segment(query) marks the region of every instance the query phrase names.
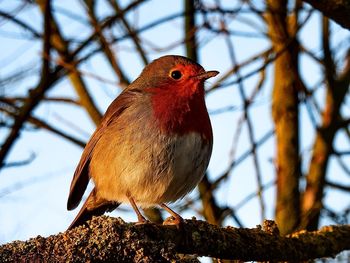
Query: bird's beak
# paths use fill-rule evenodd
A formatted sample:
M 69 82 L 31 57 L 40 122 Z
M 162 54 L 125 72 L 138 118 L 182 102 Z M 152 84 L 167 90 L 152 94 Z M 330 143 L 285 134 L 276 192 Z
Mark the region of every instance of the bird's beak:
M 207 71 L 203 73 L 201 73 L 195 76 L 196 79 L 201 80 L 206 80 L 210 78 L 214 77 L 218 74 L 220 73 L 217 71 Z

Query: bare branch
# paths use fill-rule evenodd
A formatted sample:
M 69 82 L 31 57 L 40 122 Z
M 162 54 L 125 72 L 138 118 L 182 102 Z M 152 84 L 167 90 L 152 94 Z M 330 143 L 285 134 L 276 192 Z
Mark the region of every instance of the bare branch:
M 246 159 L 252 154 L 253 148 L 249 149 L 245 152 L 242 155 L 231 162 L 227 170 L 218 178 L 217 178 L 213 184 L 214 186 L 215 187 L 224 180 L 227 179 L 228 176 L 233 167 L 241 163 Z M 274 135 L 275 131 L 273 130 L 271 131 L 269 131 L 259 139 L 256 143 L 255 147 L 257 147 L 263 144 Z
M 323 49 L 324 53 L 323 64 L 325 68 L 326 90 L 325 108 L 322 114 L 322 123 L 318 130 L 313 146 L 313 152 L 307 176 L 307 186 L 302 200 L 303 220 L 300 227 L 312 230 L 317 229 L 321 210 L 327 169 L 330 157 L 333 152 L 333 143 L 336 133 L 341 126 L 339 125 L 340 115 L 340 108 L 348 91 L 350 79 L 350 55 L 345 58 L 346 64 L 343 72 L 337 75 L 334 62 L 330 48 L 330 37 L 329 22 L 327 18 L 323 17 Z
M 12 15 L 4 11 L 0 10 L 0 17 L 2 17 L 7 19 L 11 21 L 23 29 L 30 32 L 35 38 L 40 38 L 42 37 L 40 33 L 38 32 L 32 27 L 28 24 L 24 22 Z
M 30 164 L 35 158 L 36 157 L 34 153 L 32 153 L 27 159 L 19 161 L 14 161 L 9 163 L 5 163 L 3 168 L 11 168 L 15 167 L 24 166 Z M 1 193 L 0 196 L 1 198 Z
M 339 183 L 332 182 L 328 180 L 325 183 L 326 185 L 336 189 L 341 190 L 346 192 L 350 192 L 350 186 L 343 185 Z
M 66 97 L 44 97 L 43 96 L 42 101 L 51 102 L 60 102 L 80 106 L 80 103 L 77 101 L 73 99 Z M 24 97 L 4 97 L 0 96 L 0 101 L 13 104 L 13 103 L 22 102 L 22 103 L 28 98 Z
M 350 2 L 347 0 L 304 0 L 304 2 L 306 2 L 322 13 L 330 18 L 340 25 L 345 28 L 350 29 L 350 21 L 349 17 L 350 11 Z
M 137 32 L 129 23 L 126 18 L 126 16 L 121 16 L 120 18 L 126 30 L 131 38 L 133 42 L 136 47 L 136 49 L 141 57 L 142 60 L 145 66 L 146 65 L 149 63 L 146 53 L 141 45 L 140 36 Z M 109 2 L 115 10 L 117 14 L 122 12 L 122 10 L 119 5 L 117 0 L 109 0 Z
M 14 142 L 17 138 L 23 125 L 30 115 L 32 111 L 40 101 L 44 94 L 51 86 L 56 80 L 55 73 L 52 73 L 50 68 L 49 61 L 43 58 L 42 65 L 42 75 L 39 83 L 37 87 L 29 93 L 28 99 L 22 107 L 20 112 L 14 123 L 11 131 L 5 141 L 2 145 L 0 153 L 0 169 L 4 164 L 4 160 L 8 153 Z M 51 31 L 51 7 L 50 2 L 51 1 L 47 0 L 43 2 L 45 7 L 44 18 L 44 34 L 43 49 L 43 53 L 50 57 L 51 43 L 50 45 Z
M 88 13 L 90 18 L 90 22 L 94 28 L 95 30 L 101 45 L 101 47 L 108 60 L 119 79 L 120 85 L 124 88 L 126 88 L 130 83 L 130 82 L 123 71 L 122 70 L 117 58 L 116 54 L 112 51 L 110 43 L 108 41 L 104 35 L 102 31 L 98 20 L 95 13 L 95 9 L 96 1 L 85 1 L 86 6 L 87 4 Z M 122 16 L 121 18 L 124 22 L 124 17 Z M 120 8 L 117 13 L 121 12 Z
M 251 145 L 253 162 L 254 164 L 256 178 L 258 189 L 258 196 L 261 213 L 261 221 L 265 220 L 265 204 L 263 199 L 262 190 L 262 180 L 261 169 L 257 153 L 257 149 L 256 144 L 254 130 L 252 122 L 249 111 L 249 107 L 251 101 L 247 99 L 246 93 L 243 82 L 241 78 L 240 70 L 238 69 L 236 73 L 237 77 L 240 81 L 238 82 L 238 86 L 241 99 L 244 105 L 244 115 L 243 113 L 244 118 L 242 120 L 246 121 L 248 129 L 248 133 L 249 139 Z M 236 57 L 233 44 L 230 40 L 227 35 L 225 37 L 233 67 L 236 67 L 237 63 Z
M 85 147 L 86 143 L 69 135 L 66 133 L 52 126 L 46 122 L 32 116 L 29 116 L 27 120 L 29 122 L 36 126 L 36 127 L 45 129 L 73 143 L 79 145 L 77 146 Z M 7 103 L 7 105 L 12 107 L 13 108 L 10 112 L 10 110 L 1 106 L 0 111 L 2 111 L 13 117 L 14 119 L 18 118 L 17 112 L 21 111 L 20 110 L 12 104 L 0 99 L 3 103 Z

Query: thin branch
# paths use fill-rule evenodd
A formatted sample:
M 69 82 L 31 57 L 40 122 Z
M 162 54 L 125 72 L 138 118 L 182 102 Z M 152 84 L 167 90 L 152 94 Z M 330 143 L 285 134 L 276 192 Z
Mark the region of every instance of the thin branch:
M 350 169 L 349 164 L 344 162 L 341 156 L 336 156 L 336 159 L 339 165 L 346 174 L 350 176 Z
M 196 9 L 195 5 L 196 1 L 190 1 L 184 0 L 183 3 L 185 8 L 184 23 L 184 35 L 185 33 L 184 39 L 186 40 L 185 43 L 187 57 L 191 58 L 193 60 L 198 62 L 198 56 L 197 35 L 197 30 L 195 18 Z
M 19 114 L 14 123 L 10 133 L 4 141 L 1 148 L 0 155 L 0 169 L 3 167 L 5 158 L 13 144 L 17 138 L 23 125 L 30 115 L 31 112 L 40 101 L 46 91 L 56 80 L 54 73 L 52 73 L 50 68 L 49 61 L 43 58 L 42 65 L 42 75 L 39 83 L 37 87 L 29 93 L 28 99 L 22 107 Z M 51 8 L 50 1 L 46 0 L 44 4 L 45 8 L 44 19 L 44 30 L 43 53 L 50 57 L 51 43 L 50 45 L 51 31 Z
M 246 121 L 248 129 L 248 135 L 251 146 L 252 152 L 252 156 L 254 164 L 255 170 L 256 179 L 258 188 L 258 195 L 259 203 L 261 211 L 261 221 L 265 220 L 265 205 L 264 200 L 262 194 L 262 180 L 261 169 L 258 158 L 254 132 L 253 125 L 250 117 L 249 110 L 250 101 L 246 97 L 244 85 L 242 81 L 239 81 L 238 86 L 241 99 L 244 104 L 244 120 Z M 234 68 L 237 64 L 237 62 L 233 44 L 227 35 L 225 38 L 228 47 L 231 60 Z M 236 73 L 238 79 L 241 80 L 240 70 L 238 69 Z
M 226 180 L 232 168 L 238 165 L 248 158 L 252 153 L 252 151 L 254 150 L 250 149 L 245 152 L 239 157 L 231 162 L 225 172 L 213 182 L 213 186 L 215 187 L 224 180 Z M 270 130 L 272 131 L 269 131 L 258 140 L 257 141 L 255 145 L 257 147 L 263 144 L 275 134 L 274 130 Z
M 20 166 L 24 166 L 30 164 L 35 158 L 36 156 L 33 152 L 27 159 L 19 161 L 14 161 L 9 163 L 5 163 L 3 167 L 4 168 L 11 168 L 16 167 L 16 168 Z M 1 194 L 0 192 L 0 199 L 2 195 Z
M 135 29 L 135 34 L 139 34 L 143 32 L 153 28 L 163 23 L 182 17 L 184 15 L 184 11 L 179 13 L 173 14 L 156 20 L 156 21 L 150 23 L 138 29 Z M 81 63 L 79 62 L 85 61 L 97 53 L 101 51 L 101 47 L 97 47 L 88 53 L 84 56 L 80 58 L 77 62 Z M 126 33 L 126 34 L 114 38 L 108 43 L 112 44 L 128 38 L 129 36 L 130 38 L 130 34 Z M 87 38 L 82 45 L 71 54 L 74 55 L 81 52 L 81 50 L 85 47 L 81 47 L 84 45 L 85 46 L 87 45 L 86 41 L 88 40 Z M 101 28 L 105 27 L 102 23 Z M 127 10 L 129 8 L 127 8 L 123 10 Z
M 120 18 L 126 30 L 131 38 L 131 39 L 136 47 L 136 49 L 141 57 L 142 60 L 145 66 L 146 65 L 149 63 L 146 53 L 141 45 L 140 36 L 140 35 L 129 23 L 126 18 L 126 16 L 121 16 Z M 117 0 L 109 0 L 109 2 L 115 10 L 116 13 L 118 13 L 122 12 L 122 10 L 119 5 Z
M 350 155 L 350 151 L 333 151 L 333 154 L 340 157 L 346 155 Z
M 45 97 L 45 95 L 42 99 L 42 101 L 51 102 L 57 102 L 71 104 L 78 106 L 82 105 L 77 101 L 73 99 L 65 97 Z M 4 97 L 0 96 L 0 101 L 13 104 L 13 103 L 22 102 L 23 102 L 28 98 L 24 97 Z
M 60 130 L 56 128 L 44 121 L 32 116 L 29 116 L 27 120 L 29 122 L 36 126 L 36 127 L 45 129 L 79 146 L 84 147 L 86 143 L 85 142 L 75 138 Z M 16 107 L 12 104 L 8 104 L 8 102 L 2 101 L 3 103 L 7 103 L 7 105 L 12 107 L 14 109 L 10 110 L 4 107 L 1 107 L 0 110 L 11 116 L 15 119 L 19 117 L 18 116 L 16 112 L 20 112 L 20 109 Z
M 332 182 L 328 180 L 326 180 L 325 184 L 330 187 L 340 190 L 347 192 L 350 192 L 350 186 L 345 185 L 338 183 Z
M 0 17 L 2 17 L 9 20 L 17 25 L 23 29 L 30 32 L 35 38 L 40 38 L 43 36 L 38 32 L 32 27 L 28 24 L 20 20 L 14 16 L 8 13 L 9 12 L 5 12 L 1 10 L 0 11 Z
M 54 83 L 60 78 L 69 73 L 60 66 L 59 64 L 55 69 L 51 70 L 49 74 L 45 74 L 44 73 L 35 89 L 31 89 L 27 100 L 22 107 L 20 115 L 16 119 L 11 131 L 2 146 L 0 152 L 0 170 L 4 164 L 4 160 L 15 140 L 17 139 L 22 127 L 30 115 L 32 110 L 39 104 L 46 91 L 53 86 Z M 101 28 L 104 28 L 110 26 L 118 19 L 127 12 L 148 0 L 139 0 L 131 3 L 120 13 L 108 18 L 102 23 Z M 51 34 L 51 9 L 48 8 L 47 12 L 43 12 L 45 17 L 44 44 L 45 48 L 49 46 Z M 93 33 L 83 41 L 81 45 L 68 55 L 67 61 L 70 61 L 87 47 L 96 36 L 96 33 Z M 50 59 L 50 52 L 44 48 L 43 57 L 43 61 L 46 61 Z M 43 65 L 48 65 L 48 62 L 43 62 Z M 83 58 L 76 63 L 83 61 Z M 89 56 L 85 56 L 86 60 Z M 47 70 L 42 70 L 43 72 Z
M 96 1 L 85 1 L 85 3 L 87 7 L 88 13 L 90 20 L 91 25 L 94 27 L 100 43 L 103 52 L 107 58 L 112 68 L 118 77 L 119 79 L 120 85 L 124 88 L 126 88 L 130 83 L 130 82 L 121 68 L 120 64 L 118 62 L 116 54 L 112 51 L 110 43 L 108 41 L 104 35 L 97 18 L 95 13 L 96 11 Z M 125 17 L 121 17 L 122 21 Z M 118 13 L 121 11 L 119 8 Z
M 122 12 L 116 14 L 105 19 L 100 24 L 101 29 L 107 28 L 110 27 L 117 21 L 122 17 L 126 15 L 130 10 L 132 10 L 141 4 L 146 2 L 150 0 L 136 0 L 132 2 L 122 10 Z M 81 45 L 72 52 L 70 56 L 75 57 L 85 49 L 97 36 L 97 32 L 95 30 L 92 34 L 83 41 L 82 41 Z M 100 51 L 100 46 L 99 48 L 94 50 L 83 58 L 78 61 L 79 62 L 83 60 L 85 60 L 90 57 L 98 51 Z M 115 43 L 114 42 L 113 40 L 110 44 L 111 44 Z
M 350 9 L 350 2 L 347 0 L 304 0 L 304 2 L 306 2 L 322 13 L 330 18 L 340 25 L 345 28 L 350 29 L 350 21 L 349 17 Z
M 227 86 L 229 85 L 227 83 L 223 84 L 221 83 L 225 80 L 236 73 L 238 70 L 255 62 L 258 60 L 268 57 L 271 53 L 273 48 L 269 48 L 251 57 L 239 64 L 237 64 L 231 69 L 224 73 L 220 74 L 220 76 L 218 80 L 210 87 L 206 90 L 207 94 L 221 87 Z M 267 65 L 263 67 L 261 67 L 257 70 L 254 71 L 254 73 L 259 72 L 265 68 L 270 61 L 264 61 L 266 62 L 262 65 Z M 232 84 L 230 83 L 229 83 L 230 86 Z
M 322 17 L 323 30 L 322 39 L 324 58 L 323 58 L 325 70 L 326 89 L 325 106 L 322 115 L 322 124 L 317 130 L 316 137 L 313 144 L 313 152 L 307 175 L 307 183 L 302 202 L 303 215 L 302 227 L 307 227 L 307 229 L 312 230 L 317 228 L 319 221 L 320 212 L 322 208 L 322 202 L 324 194 L 324 190 L 327 168 L 329 164 L 329 160 L 333 151 L 333 142 L 337 133 L 341 127 L 341 113 L 340 109 L 344 101 L 349 88 L 350 78 L 350 52 L 345 58 L 345 66 L 343 72 L 337 75 L 334 61 L 330 47 L 330 41 L 331 37 L 329 21 L 327 17 Z M 346 171 L 346 166 L 344 166 L 344 170 Z M 341 166 L 342 161 L 339 160 Z
M 87 88 L 86 84 L 77 69 L 78 65 L 70 54 L 69 49 L 69 44 L 64 38 L 60 30 L 59 25 L 56 20 L 55 17 L 51 17 L 50 22 L 53 30 L 51 38 L 52 47 L 56 49 L 60 56 L 60 59 L 66 64 L 72 64 L 69 73 L 69 78 L 80 99 L 81 103 L 90 116 L 90 117 L 97 126 L 100 123 L 102 116 L 93 99 Z M 38 1 L 38 5 L 43 14 L 44 12 L 44 8 L 42 2 Z M 44 51 L 44 57 L 47 61 L 51 61 L 51 60 Z
M 208 175 L 207 173 L 198 185 L 199 197 L 200 198 L 202 205 L 202 214 L 205 219 L 209 222 L 216 225 L 221 225 L 227 214 L 223 213 L 225 212 L 225 208 L 222 208 L 218 203 L 216 198 L 215 197 L 214 192 L 215 188 L 213 187 L 213 183 L 209 180 Z M 240 221 L 239 221 L 237 217 L 233 217 L 238 225 L 242 225 Z
M 33 185 L 42 183 L 46 181 L 51 180 L 55 177 L 60 176 L 63 174 L 67 174 L 72 170 L 70 169 L 65 168 L 54 172 L 50 172 L 43 174 L 35 176 L 29 176 L 25 178 L 18 181 L 13 182 L 10 185 L 0 188 L 0 199 L 5 198 L 9 195 L 14 194 L 14 193 L 22 190 L 23 189 L 27 189 Z
M 347 224 L 348 220 L 348 215 L 350 211 L 350 209 L 348 208 L 343 212 L 339 212 L 335 211 L 332 209 L 326 206 L 324 208 L 323 206 L 322 213 L 324 214 L 334 222 L 339 225 L 342 225 Z
M 245 205 L 254 198 L 256 198 L 259 194 L 259 190 L 257 191 L 255 191 L 249 194 L 244 198 L 237 204 L 234 207 L 236 211 L 243 207 Z M 276 184 L 276 181 L 274 180 L 272 181 L 271 181 L 262 186 L 262 187 L 260 191 L 264 191 L 268 189 Z
M 0 87 L 5 87 L 10 84 L 13 84 L 24 79 L 35 72 L 37 72 L 37 68 L 31 64 L 31 65 L 28 66 L 24 68 L 21 68 L 14 72 L 12 72 L 8 75 L 4 76 L 0 79 Z M 3 63 L 6 64 L 8 63 Z
M 73 83 L 75 78 L 80 78 L 79 82 L 82 82 L 78 85 L 86 86 L 85 85 L 81 76 L 89 77 L 105 84 L 111 85 L 114 87 L 121 83 L 105 78 L 92 72 L 91 72 L 77 68 L 77 63 L 76 61 L 69 63 L 61 59 L 59 59 L 55 61 L 56 64 L 61 66 L 66 69 L 67 69 L 67 71 L 75 75 L 77 74 L 78 75 L 73 78 L 71 77 Z M 88 93 L 86 87 L 85 88 L 86 93 L 88 96 Z M 66 59 L 69 56 L 65 56 Z M 120 84 L 125 86 L 125 82 L 124 84 Z M 77 93 L 81 94 L 81 91 Z M 100 121 L 100 118 L 96 119 Z M 89 99 L 92 100 L 92 98 Z

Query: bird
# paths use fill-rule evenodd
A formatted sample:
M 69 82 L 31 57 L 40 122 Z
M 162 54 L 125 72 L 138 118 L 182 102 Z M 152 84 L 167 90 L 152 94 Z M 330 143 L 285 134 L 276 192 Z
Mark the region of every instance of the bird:
M 74 173 L 67 202 L 67 210 L 74 210 L 81 201 L 91 178 L 93 182 L 93 188 L 79 212 L 68 229 L 83 225 L 94 216 L 102 215 L 115 209 L 122 203 L 130 203 L 136 214 L 140 224 L 148 222 L 139 210 L 139 207 L 145 208 L 159 206 L 171 214 L 171 220 L 167 223 L 177 225 L 184 221 L 179 214 L 169 208 L 168 204 L 182 198 L 196 187 L 203 177 L 208 166 L 212 151 L 213 141 L 213 135 L 211 123 L 205 102 L 204 81 L 217 75 L 218 71 L 205 71 L 201 65 L 186 57 L 175 55 L 166 55 L 154 60 L 144 68 L 138 78 L 122 91 L 110 105 L 106 111 L 100 123 L 87 143 Z

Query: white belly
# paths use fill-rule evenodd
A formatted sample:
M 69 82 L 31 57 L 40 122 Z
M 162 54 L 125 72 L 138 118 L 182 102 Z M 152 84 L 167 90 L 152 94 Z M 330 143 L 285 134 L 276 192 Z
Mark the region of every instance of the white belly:
M 142 138 L 138 138 L 135 133 L 128 136 L 122 136 L 123 140 L 108 135 L 103 137 L 95 147 L 90 166 L 90 173 L 93 179 L 99 195 L 107 200 L 111 200 L 121 202 L 128 202 L 125 194 L 129 192 L 138 204 L 144 207 L 175 201 L 194 189 L 202 178 L 208 165 L 212 147 L 210 142 L 204 142 L 198 133 L 193 133 L 183 136 L 167 136 L 145 131 Z

